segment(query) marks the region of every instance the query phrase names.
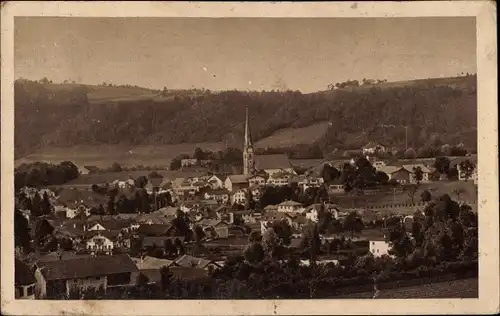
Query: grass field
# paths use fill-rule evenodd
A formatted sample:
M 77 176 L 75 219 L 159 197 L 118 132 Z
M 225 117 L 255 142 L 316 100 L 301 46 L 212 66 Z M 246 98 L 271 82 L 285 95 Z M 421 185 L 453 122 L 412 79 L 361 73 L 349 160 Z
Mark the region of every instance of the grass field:
M 180 154 L 192 154 L 196 147 L 214 151 L 221 150 L 225 147 L 223 143 L 189 143 L 183 144 L 150 146 L 146 145 L 136 146 L 114 145 L 84 146 L 83 145 L 64 148 L 57 148 L 55 147 L 45 148 L 34 153 L 23 157 L 15 161 L 16 166 L 22 163 L 29 163 L 39 161 L 43 161 L 53 163 L 58 163 L 65 160 L 70 160 L 78 166 L 92 165 L 103 168 L 109 167 L 112 163 L 116 162 L 123 166 L 130 167 L 139 165 L 148 166 L 168 167 L 172 158 Z
M 271 135 L 256 142 L 255 147 L 260 148 L 274 147 L 275 148 L 292 146 L 302 144 L 309 144 L 313 143 L 324 135 L 330 123 L 326 122 L 321 122 L 306 127 L 298 128 L 289 128 L 281 129 L 275 132 Z
M 457 200 L 457 197 L 454 192 L 455 189 L 463 189 L 463 192 L 459 200 L 468 201 L 477 201 L 476 187 L 472 181 L 439 181 L 421 184 L 414 198 L 414 202 L 421 202 L 420 194 L 425 190 L 429 190 L 434 198 L 448 193 L 452 199 Z M 411 203 L 411 199 L 407 192 L 398 192 L 395 194 L 389 192 L 381 194 L 357 196 L 341 195 L 333 195 L 332 197 L 334 202 L 344 207 L 359 207 L 369 205 L 392 204 L 398 204 Z
M 417 299 L 424 298 L 478 298 L 478 278 L 469 278 L 471 279 L 466 279 L 454 281 L 433 283 L 429 284 L 386 290 L 381 290 L 377 299 L 404 299 L 413 298 Z M 334 298 L 339 298 L 372 299 L 374 292 L 366 292 L 364 293 L 357 293 L 337 296 Z

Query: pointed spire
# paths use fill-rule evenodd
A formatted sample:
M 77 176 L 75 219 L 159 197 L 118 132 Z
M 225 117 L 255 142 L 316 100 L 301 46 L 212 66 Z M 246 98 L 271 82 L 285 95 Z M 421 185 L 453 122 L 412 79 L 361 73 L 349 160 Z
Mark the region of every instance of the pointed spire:
M 245 128 L 245 136 L 244 145 L 244 149 L 247 149 L 252 147 L 252 142 L 250 129 L 249 120 L 249 114 L 248 105 L 246 105 L 246 109 Z

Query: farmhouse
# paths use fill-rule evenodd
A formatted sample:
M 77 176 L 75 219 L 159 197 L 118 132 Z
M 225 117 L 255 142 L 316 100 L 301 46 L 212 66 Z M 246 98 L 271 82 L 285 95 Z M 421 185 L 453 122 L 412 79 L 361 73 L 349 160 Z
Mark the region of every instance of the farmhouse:
M 262 175 L 255 175 L 248 178 L 249 184 L 251 186 L 260 186 L 265 185 L 266 181 L 266 177 Z
M 386 147 L 383 145 L 379 143 L 375 142 L 369 142 L 369 143 L 362 147 L 363 156 L 364 155 L 377 153 L 375 152 L 384 152 L 386 151 Z
M 215 190 L 222 189 L 224 186 L 223 176 L 214 175 L 207 177 L 206 181 L 209 185 L 211 189 Z
M 95 231 L 93 232 L 89 232 L 89 237 L 86 243 L 86 247 L 92 254 L 100 252 L 108 255 L 112 253 L 114 248 L 125 247 L 130 249 L 130 240 L 126 241 L 121 239 L 122 235 L 119 231 Z
M 290 183 L 297 183 L 300 188 L 304 191 L 308 189 L 309 188 L 316 188 L 320 186 L 324 183 L 324 181 L 322 177 L 317 177 L 302 175 L 290 179 Z
M 294 213 L 301 212 L 305 211 L 304 205 L 300 203 L 295 201 L 288 200 L 278 204 L 278 209 L 277 207 L 278 212 L 290 213 Z
M 219 188 L 219 189 L 208 190 L 204 195 L 204 198 L 208 200 L 212 200 L 216 201 L 220 204 L 226 204 L 229 200 L 229 194 L 228 190 Z
M 121 255 L 99 256 L 90 256 L 50 261 L 37 262 L 34 267 L 35 273 L 35 277 L 37 281 L 36 288 L 41 297 L 49 297 L 57 294 L 63 292 L 69 295 L 72 289 L 81 290 L 87 288 L 92 288 L 97 289 L 101 288 L 105 291 L 110 288 L 117 287 L 130 286 L 134 285 L 138 272 L 136 265 L 127 254 L 119 254 Z
M 181 167 L 186 167 L 195 166 L 197 164 L 198 160 L 196 159 L 191 159 L 187 158 L 189 159 L 181 159 Z

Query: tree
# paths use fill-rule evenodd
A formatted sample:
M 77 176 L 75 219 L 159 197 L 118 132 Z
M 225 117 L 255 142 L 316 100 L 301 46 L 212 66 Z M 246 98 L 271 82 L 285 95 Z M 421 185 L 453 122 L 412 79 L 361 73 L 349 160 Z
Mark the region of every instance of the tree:
M 201 226 L 197 225 L 195 225 L 193 230 L 195 243 L 198 245 L 200 245 L 202 240 L 205 238 L 205 234 Z
M 384 172 L 380 171 L 377 171 L 375 174 L 376 182 L 380 184 L 385 185 L 389 183 L 389 179 L 388 175 Z
M 339 178 L 341 174 L 340 171 L 333 167 L 328 164 L 324 164 L 323 169 L 321 173 L 321 175 L 323 178 L 325 183 L 330 183 L 330 182 Z
M 52 203 L 51 203 L 47 193 L 46 190 L 43 194 L 43 196 L 42 200 L 40 204 L 40 208 L 41 214 L 46 215 L 52 213 L 53 209 Z
M 148 183 L 148 178 L 147 178 L 144 176 L 139 176 L 134 182 L 136 187 L 139 188 L 145 188 Z
M 459 164 L 460 172 L 460 173 L 465 180 L 466 181 L 467 181 L 471 178 L 475 168 L 474 164 L 469 160 L 464 160 Z
M 427 202 L 431 200 L 432 198 L 432 196 L 430 192 L 431 191 L 425 190 L 421 193 L 421 199 L 423 202 Z
M 31 249 L 30 242 L 31 244 L 30 229 L 29 224 L 27 218 L 21 213 L 19 209 L 16 208 L 14 212 L 14 227 L 15 247 L 18 247 L 22 249 L 24 253 L 28 253 Z
M 321 242 L 319 234 L 318 227 L 316 224 L 311 224 L 304 226 L 302 234 L 301 244 L 301 248 L 307 251 L 312 264 L 315 264 L 317 256 L 320 250 Z
M 421 168 L 422 167 L 414 167 L 413 169 L 414 179 L 418 185 L 420 184 L 423 178 L 423 172 Z
M 206 156 L 205 152 L 201 149 L 202 148 L 197 147 L 194 152 L 193 157 L 194 159 L 201 160 L 205 160 Z
M 156 171 L 152 170 L 154 171 L 152 171 L 148 174 L 148 178 L 151 179 L 156 179 L 163 178 L 163 176 Z
M 37 217 L 43 215 L 42 210 L 42 199 L 39 194 L 40 193 L 35 193 L 32 199 L 32 207 L 31 211 L 34 216 Z
M 181 162 L 182 158 L 180 157 L 176 157 L 172 159 L 170 163 L 170 170 L 179 170 L 181 167 Z
M 262 245 L 264 250 L 268 256 L 273 257 L 276 250 L 276 248 L 279 244 L 279 240 L 277 235 L 272 227 L 271 227 L 267 229 L 266 229 L 262 237 Z
M 164 293 L 169 287 L 173 279 L 173 274 L 167 266 L 164 266 L 160 268 L 161 282 L 161 288 Z
M 262 237 L 259 231 L 253 231 L 249 234 L 248 241 L 250 243 L 260 243 L 262 239 Z
M 344 220 L 343 225 L 343 229 L 349 231 L 351 234 L 351 238 L 354 238 L 354 233 L 359 233 L 363 230 L 364 226 L 361 217 L 357 212 L 353 211 L 348 214 Z
M 434 167 L 442 174 L 447 174 L 450 168 L 450 161 L 447 157 L 443 156 L 439 156 L 441 157 L 436 157 L 434 164 Z
M 417 155 L 416 154 L 415 150 L 412 148 L 408 148 L 404 153 L 404 157 L 407 159 L 412 159 L 416 158 Z
M 247 261 L 251 264 L 256 264 L 261 262 L 264 258 L 265 254 L 263 246 L 259 243 L 252 243 L 246 246 L 243 254 L 246 261 Z
M 457 196 L 457 200 L 460 200 L 461 195 L 466 192 L 465 189 L 460 187 L 461 188 L 455 188 L 453 191 L 453 193 Z
M 414 204 L 414 198 L 416 194 L 418 189 L 418 185 L 416 184 L 411 184 L 407 186 L 406 185 L 406 189 L 407 193 L 411 200 L 411 203 Z
M 113 172 L 121 172 L 123 170 L 121 166 L 121 165 L 116 162 L 114 162 L 111 166 L 110 171 Z

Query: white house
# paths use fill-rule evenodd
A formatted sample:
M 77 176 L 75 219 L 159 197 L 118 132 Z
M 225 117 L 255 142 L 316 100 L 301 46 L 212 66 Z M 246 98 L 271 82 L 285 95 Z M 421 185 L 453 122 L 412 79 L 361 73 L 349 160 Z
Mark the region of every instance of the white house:
M 375 257 L 380 257 L 384 255 L 389 255 L 390 246 L 388 242 L 384 239 L 386 238 L 380 237 L 382 238 L 371 238 L 369 242 L 369 250 L 373 255 Z
M 415 171 L 416 168 L 420 168 L 422 172 L 422 180 L 419 182 L 424 183 L 429 182 L 429 175 L 431 171 L 423 164 L 407 164 L 403 165 L 403 168 L 409 172 L 409 183 L 417 183 Z
M 187 167 L 196 165 L 198 161 L 197 159 L 193 159 L 187 158 L 189 159 L 181 159 L 181 167 Z
M 318 215 L 322 207 L 323 207 L 324 211 L 327 212 L 331 213 L 336 220 L 339 216 L 339 208 L 334 204 L 323 203 L 325 204 L 317 203 L 315 203 L 317 204 L 313 204 L 306 208 L 306 218 L 311 221 L 314 222 L 318 222 L 319 218 L 318 219 Z
M 294 174 L 288 172 L 278 171 L 280 172 L 276 172 L 269 176 L 270 177 L 266 180 L 268 185 L 279 186 L 284 186 L 288 184 L 290 180 L 294 175 Z
M 100 252 L 108 254 L 111 254 L 115 246 L 115 243 L 111 236 L 105 236 L 105 232 L 100 232 L 95 235 L 87 240 L 86 243 L 86 248 L 93 253 Z
M 467 180 L 466 179 L 465 174 L 466 176 L 466 172 L 460 167 L 460 164 L 457 164 L 458 176 L 458 180 L 463 181 Z M 476 182 L 477 180 L 477 169 L 474 165 L 474 168 L 471 175 L 468 180 L 474 180 L 476 177 Z
M 323 178 L 321 177 L 317 177 L 301 175 L 290 180 L 290 182 L 294 182 L 297 183 L 300 188 L 304 191 L 308 189 L 309 188 L 316 188 L 321 186 L 324 182 Z
M 240 189 L 231 193 L 231 204 L 237 204 L 244 205 L 247 201 L 247 196 L 248 192 L 247 189 Z
M 222 189 L 224 186 L 224 182 L 221 178 L 216 175 L 211 175 L 206 181 L 209 185 L 211 189 L 215 190 Z
M 260 175 L 255 175 L 248 178 L 249 186 L 261 186 L 266 184 L 266 178 Z
M 300 213 L 305 211 L 304 205 L 300 203 L 295 201 L 288 200 L 278 204 L 278 212 L 291 213 Z
M 205 192 L 204 197 L 207 200 L 212 200 L 216 201 L 220 204 L 226 204 L 229 200 L 229 192 L 225 189 L 215 189 L 217 190 L 212 190 Z

